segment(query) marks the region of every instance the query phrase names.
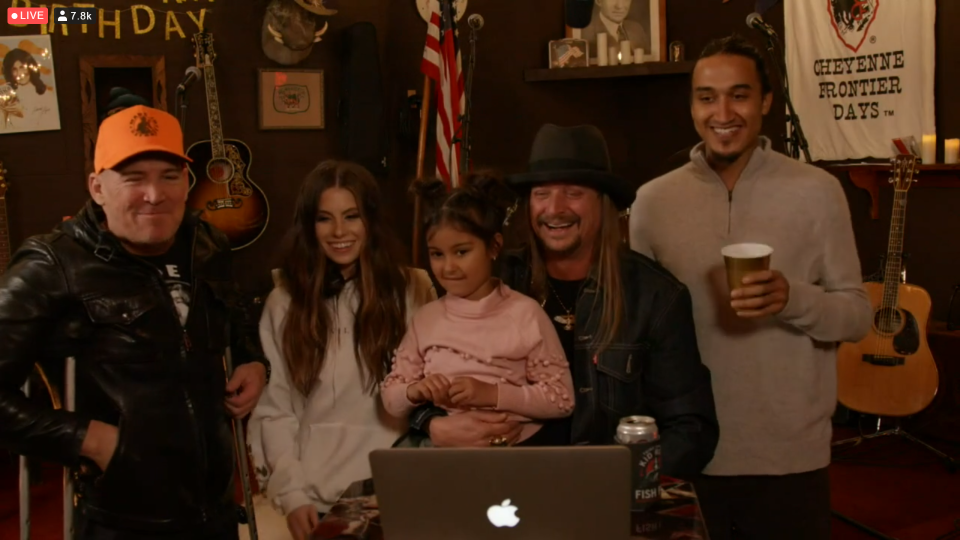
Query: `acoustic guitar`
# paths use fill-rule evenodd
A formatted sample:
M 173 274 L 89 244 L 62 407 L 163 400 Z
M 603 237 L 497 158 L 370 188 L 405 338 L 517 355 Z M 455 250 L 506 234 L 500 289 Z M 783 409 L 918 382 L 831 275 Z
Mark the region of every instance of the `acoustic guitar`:
M 916 171 L 917 159 L 914 155 L 897 155 L 893 161 L 894 201 L 882 283 L 864 283 L 874 310 L 874 320 L 869 335 L 858 343 L 842 343 L 838 351 L 838 399 L 845 407 L 862 413 L 890 417 L 901 417 L 915 414 L 926 408 L 933 400 L 938 390 L 939 376 L 936 364 L 927 342 L 927 326 L 932 306 L 931 298 L 926 290 L 918 286 L 902 282 L 901 275 L 902 253 L 907 196 Z
M 250 245 L 262 235 L 269 221 L 269 207 L 265 192 L 251 180 L 249 175 L 252 153 L 247 144 L 239 140 L 223 138 L 214 67 L 215 54 L 212 33 L 199 33 L 194 35 L 195 56 L 198 68 L 203 72 L 206 94 L 206 101 L 210 133 L 210 139 L 196 142 L 188 148 L 187 155 L 194 161 L 188 165 L 191 182 L 187 205 L 191 208 L 203 211 L 204 219 L 226 234 L 234 251 Z

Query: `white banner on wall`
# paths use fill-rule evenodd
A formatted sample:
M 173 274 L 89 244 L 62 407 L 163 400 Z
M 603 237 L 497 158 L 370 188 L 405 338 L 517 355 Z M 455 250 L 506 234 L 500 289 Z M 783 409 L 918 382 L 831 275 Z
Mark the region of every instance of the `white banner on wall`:
M 919 147 L 923 134 L 935 134 L 934 88 L 936 0 L 784 0 L 784 9 L 786 62 L 792 100 L 808 141 L 811 160 L 837 160 L 891 157 L 895 153 L 891 142 L 895 138 L 914 136 Z

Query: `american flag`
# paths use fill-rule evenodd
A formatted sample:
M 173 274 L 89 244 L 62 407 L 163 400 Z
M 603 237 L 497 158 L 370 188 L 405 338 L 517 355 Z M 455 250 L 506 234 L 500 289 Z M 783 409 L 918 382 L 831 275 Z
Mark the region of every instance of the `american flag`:
M 437 176 L 447 184 L 448 189 L 458 187 L 460 180 L 461 143 L 454 140 L 460 136 L 461 123 L 460 118 L 465 109 L 465 88 L 452 0 L 430 0 L 431 17 L 429 22 L 421 71 L 434 82 L 436 89 L 435 95 L 437 108 L 436 137 L 436 154 Z

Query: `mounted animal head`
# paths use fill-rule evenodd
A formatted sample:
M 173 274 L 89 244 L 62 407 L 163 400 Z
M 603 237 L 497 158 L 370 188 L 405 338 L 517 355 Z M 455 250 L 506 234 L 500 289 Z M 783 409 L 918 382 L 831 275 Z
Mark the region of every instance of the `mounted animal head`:
M 314 43 L 320 42 L 324 34 L 328 29 L 328 23 L 324 22 L 322 28 L 317 29 L 318 24 L 314 15 L 333 15 L 338 11 L 325 8 L 321 0 L 272 0 L 267 6 L 261 33 L 261 43 L 265 56 L 282 65 L 295 65 L 311 54 Z

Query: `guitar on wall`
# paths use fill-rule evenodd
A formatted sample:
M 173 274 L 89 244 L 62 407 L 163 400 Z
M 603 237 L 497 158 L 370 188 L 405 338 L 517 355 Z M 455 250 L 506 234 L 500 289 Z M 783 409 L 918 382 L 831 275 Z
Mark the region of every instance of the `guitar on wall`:
M 936 364 L 928 345 L 926 330 L 932 307 L 931 297 L 924 288 L 903 282 L 901 268 L 907 196 L 916 172 L 917 156 L 902 153 L 893 159 L 893 173 L 894 197 L 887 251 L 882 281 L 863 283 L 875 312 L 870 334 L 858 343 L 842 343 L 838 351 L 838 398 L 841 404 L 854 411 L 880 416 L 901 417 L 918 413 L 930 405 L 938 390 L 939 376 Z
M 212 33 L 199 33 L 194 35 L 195 56 L 198 68 L 203 71 L 210 133 L 210 139 L 196 142 L 188 148 L 187 155 L 194 161 L 188 164 L 191 183 L 187 204 L 190 208 L 203 211 L 203 218 L 227 235 L 233 251 L 249 246 L 263 234 L 269 221 L 269 207 L 265 192 L 248 177 L 253 154 L 247 144 L 239 140 L 223 138 L 214 67 L 215 54 Z

